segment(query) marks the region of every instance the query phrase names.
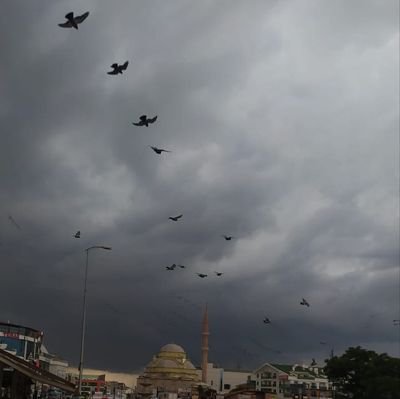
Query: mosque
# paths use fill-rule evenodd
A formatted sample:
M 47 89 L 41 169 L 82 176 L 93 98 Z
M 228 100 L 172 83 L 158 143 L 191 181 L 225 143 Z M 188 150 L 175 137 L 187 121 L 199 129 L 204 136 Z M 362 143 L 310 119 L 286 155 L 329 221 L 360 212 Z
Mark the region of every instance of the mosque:
M 175 344 L 167 344 L 161 348 L 160 352 L 155 356 L 146 367 L 143 374 L 138 377 L 137 384 L 137 394 L 143 397 L 147 397 L 152 396 L 156 392 L 155 396 L 160 397 L 159 393 L 167 392 L 181 394 L 178 396 L 189 396 L 193 387 L 199 383 L 199 378 L 196 369 L 187 357 L 183 348 Z
M 182 347 L 173 343 L 165 345 L 159 351 L 147 365 L 143 373 L 138 377 L 136 390 L 138 396 L 143 398 L 158 397 L 169 397 L 171 393 L 181 398 L 197 396 L 193 392 L 208 388 L 207 387 L 208 345 L 208 315 L 206 306 L 203 318 L 202 327 L 202 370 L 201 379 L 195 366 L 191 363 Z

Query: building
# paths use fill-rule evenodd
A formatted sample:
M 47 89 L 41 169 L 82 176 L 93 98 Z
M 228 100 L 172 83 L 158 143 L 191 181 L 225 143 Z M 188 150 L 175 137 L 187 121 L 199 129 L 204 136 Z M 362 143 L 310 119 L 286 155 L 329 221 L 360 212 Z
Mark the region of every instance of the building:
M 75 390 L 75 385 L 68 382 L 60 377 L 38 367 L 30 362 L 7 351 L 0 349 L 0 397 L 5 397 L 15 399 L 26 399 L 32 392 L 33 386 L 38 383 L 42 386 L 51 386 L 57 388 L 63 392 L 72 394 Z
M 130 394 L 133 395 L 137 375 L 132 374 L 109 372 L 109 371 L 90 369 L 85 369 L 85 372 L 82 377 L 82 385 L 81 394 L 87 397 L 93 397 L 93 399 L 106 399 L 110 398 L 115 399 L 126 399 Z M 68 368 L 67 379 L 72 382 L 77 386 L 78 382 L 79 371 L 75 368 Z M 125 382 L 129 384 L 128 386 Z
M 105 374 L 97 376 L 89 375 L 82 375 L 82 383 L 81 394 L 85 396 L 90 397 L 94 394 L 97 393 L 104 393 L 105 391 L 106 385 Z
M 96 376 L 105 375 L 106 383 L 116 381 L 122 383 L 126 386 L 128 391 L 133 390 L 136 386 L 137 379 L 139 376 L 138 374 L 130 373 L 125 373 L 115 372 L 108 370 L 93 369 L 85 368 L 84 370 L 84 374 L 90 376 Z M 68 379 L 72 381 L 78 381 L 79 370 L 75 367 L 68 367 L 67 372 Z
M 60 358 L 59 356 L 49 353 L 44 345 L 42 343 L 41 350 L 39 356 L 39 363 L 41 368 L 48 371 L 53 374 L 65 379 L 67 378 L 68 362 Z
M 34 329 L 29 327 L 8 323 L 0 322 L 0 348 L 22 359 L 33 362 L 38 362 L 40 354 L 43 338 L 43 332 Z
M 270 397 L 275 399 L 288 398 L 305 398 L 309 399 L 320 398 L 332 398 L 332 386 L 328 379 L 323 373 L 323 369 L 316 366 L 307 366 L 275 364 L 266 363 L 254 372 L 256 377 L 256 390 L 268 393 Z
M 0 323 L 0 348 L 20 358 L 32 363 L 49 372 L 65 379 L 68 363 L 57 356 L 49 353 L 43 343 L 43 332 L 29 327 L 8 323 Z
M 212 363 L 207 363 L 207 377 L 206 384 L 210 387 L 216 390 L 218 394 L 225 394 L 236 388 L 241 385 L 246 384 L 252 383 L 253 381 L 255 385 L 255 376 L 252 371 L 248 370 L 233 370 L 221 368 L 216 365 Z M 197 371 L 200 378 L 202 372 L 201 368 Z
M 107 381 L 106 384 L 107 393 L 111 395 L 114 399 L 121 399 L 126 398 L 127 394 L 132 392 L 131 391 L 124 383 L 116 381 Z
M 190 397 L 193 385 L 198 385 L 200 380 L 196 369 L 187 357 L 183 348 L 178 345 L 172 343 L 166 345 L 161 348 L 159 353 L 147 364 L 143 373 L 138 378 L 136 391 L 138 396 L 145 398 L 155 396 L 159 396 L 160 393 L 176 394 L 181 397 Z
M 41 386 L 45 389 L 54 386 L 68 391 L 72 389 L 70 384 L 65 380 L 68 363 L 49 353 L 43 345 L 43 332 L 29 327 L 13 324 L 9 323 L 0 323 L 0 349 L 2 353 L 3 360 L 0 364 L 0 398 L 3 391 L 10 392 L 16 397 L 21 396 L 25 398 L 26 392 L 29 392 L 36 381 L 41 382 Z M 15 365 L 15 367 L 6 367 L 11 364 Z

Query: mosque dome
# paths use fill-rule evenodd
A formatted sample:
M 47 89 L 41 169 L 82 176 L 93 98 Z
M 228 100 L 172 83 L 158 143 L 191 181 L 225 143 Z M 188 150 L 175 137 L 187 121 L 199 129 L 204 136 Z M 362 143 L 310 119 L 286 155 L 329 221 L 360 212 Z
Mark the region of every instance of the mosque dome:
M 168 352 L 181 353 L 185 354 L 185 353 L 184 349 L 180 346 L 176 344 L 172 343 L 171 344 L 167 344 L 163 346 L 160 350 L 160 352 Z
M 184 365 L 185 368 L 187 369 L 196 370 L 195 366 L 188 360 L 187 360 Z

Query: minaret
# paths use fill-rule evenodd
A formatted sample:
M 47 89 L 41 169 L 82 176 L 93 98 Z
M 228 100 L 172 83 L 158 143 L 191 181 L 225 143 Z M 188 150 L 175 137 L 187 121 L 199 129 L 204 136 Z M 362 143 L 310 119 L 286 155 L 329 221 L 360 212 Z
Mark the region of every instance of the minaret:
M 208 314 L 207 303 L 206 305 L 203 317 L 202 326 L 202 348 L 201 346 L 202 354 L 202 381 L 203 383 L 207 383 L 207 377 L 208 357 L 208 353 L 209 349 L 208 344 L 209 331 L 208 318 Z

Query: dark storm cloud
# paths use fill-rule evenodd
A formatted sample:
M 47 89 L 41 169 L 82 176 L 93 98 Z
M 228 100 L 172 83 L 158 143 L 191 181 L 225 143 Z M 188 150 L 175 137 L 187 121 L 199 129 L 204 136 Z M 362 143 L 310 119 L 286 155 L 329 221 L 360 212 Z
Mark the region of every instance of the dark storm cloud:
M 0 26 L 2 40 L 0 116 L 2 130 L 0 216 L 1 318 L 44 330 L 48 348 L 77 364 L 85 248 L 94 244 L 112 245 L 113 252 L 91 252 L 90 258 L 86 365 L 123 370 L 140 370 L 158 348 L 171 340 L 183 345 L 194 362 L 200 362 L 199 333 L 203 305 L 209 303 L 212 361 L 227 367 L 255 367 L 266 361 L 292 362 L 326 358 L 331 347 L 339 351 L 357 342 L 395 354 L 396 334 L 390 323 L 398 315 L 398 192 L 398 150 L 395 137 L 398 128 L 398 15 L 396 2 L 275 2 L 255 1 L 251 3 L 163 1 L 111 4 L 99 1 L 79 2 L 40 2 L 40 6 L 7 0 Z M 78 31 L 58 28 L 66 11 L 91 12 Z M 141 114 L 158 115 L 157 122 L 148 128 L 131 125 Z M 110 64 L 130 61 L 123 76 L 107 76 Z M 157 156 L 148 145 L 169 149 L 173 152 Z M 172 263 L 185 264 L 187 269 L 165 270 Z M 309 310 L 299 305 L 302 296 L 311 302 Z M 167 218 L 181 213 L 185 216 L 176 224 Z M 270 326 L 262 325 L 265 315 L 274 320 Z M 80 241 L 71 237 L 78 229 L 83 232 Z M 223 240 L 223 233 L 236 237 L 230 242 Z M 197 278 L 196 272 L 209 274 L 206 279 Z M 22 229 L 10 223 L 10 214 Z

